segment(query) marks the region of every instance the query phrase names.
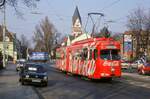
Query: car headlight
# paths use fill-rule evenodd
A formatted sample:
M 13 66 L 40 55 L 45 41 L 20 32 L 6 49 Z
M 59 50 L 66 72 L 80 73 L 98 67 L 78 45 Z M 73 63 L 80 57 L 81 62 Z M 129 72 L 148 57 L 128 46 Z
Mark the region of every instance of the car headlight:
M 49 78 L 46 76 L 42 79 L 47 80 Z
M 24 76 L 27 78 L 29 78 L 29 75 Z
M 24 64 L 19 64 L 21 66 Z

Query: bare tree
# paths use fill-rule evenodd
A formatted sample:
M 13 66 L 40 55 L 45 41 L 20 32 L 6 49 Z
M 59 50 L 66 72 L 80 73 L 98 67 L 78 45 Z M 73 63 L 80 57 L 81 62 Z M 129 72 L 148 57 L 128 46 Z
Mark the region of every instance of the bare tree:
M 1 7 L 2 6 L 6 3 L 11 6 L 15 8 L 19 7 L 18 6 L 18 3 L 21 2 L 26 6 L 29 7 L 35 7 L 36 6 L 36 2 L 41 1 L 39 0 L 1 0 L 0 3 Z
M 127 27 L 131 30 L 136 30 L 134 31 L 143 30 L 144 26 L 143 23 L 144 25 L 145 14 L 143 9 L 139 8 L 137 9 L 131 13 L 129 13 L 131 14 L 126 17 L 128 18 Z
M 148 53 L 148 57 L 147 57 L 149 61 L 150 59 L 150 8 L 145 18 L 144 23 L 144 28 L 147 34 L 146 37 L 147 51 L 146 52 Z
M 56 42 L 54 41 L 57 41 L 57 37 L 58 37 L 57 31 L 54 26 L 49 20 L 48 17 L 45 17 L 45 19 L 41 21 L 40 25 L 35 28 L 36 29 L 34 33 L 33 40 L 35 43 L 35 49 L 39 51 L 46 51 L 50 53 L 53 47 Z
M 36 3 L 41 0 L 1 0 L 0 2 L 0 6 L 1 8 L 6 4 L 12 7 L 13 9 L 14 7 L 15 13 L 15 14 L 21 18 L 23 18 L 23 13 L 19 8 L 18 4 L 21 3 L 23 3 L 26 7 L 31 8 L 29 7 L 34 7 L 35 8 L 36 7 Z
M 28 48 L 30 45 L 29 41 L 24 34 L 22 34 L 20 39 L 21 43 L 21 45 Z
M 109 30 L 108 31 L 108 27 L 103 27 L 101 30 L 101 32 L 102 36 L 107 38 L 112 36 L 111 35 L 111 34 Z
M 145 13 L 147 12 L 143 9 L 139 8 L 138 9 L 134 9 L 136 10 L 129 14 L 130 15 L 126 18 L 128 18 L 127 25 L 128 28 L 130 28 L 128 29 L 132 31 L 133 38 L 135 38 L 137 46 L 136 44 L 136 55 L 140 56 L 140 54 L 142 55 L 146 50 L 147 52 L 149 48 L 147 47 L 150 45 L 149 41 L 150 25 L 150 10 L 149 13 Z
M 108 29 L 108 27 L 104 27 L 99 31 L 101 32 L 93 34 L 93 37 L 104 37 L 108 38 L 111 37 L 111 33 Z
M 34 50 L 35 48 L 36 50 L 37 51 L 43 51 L 44 48 L 45 50 L 43 38 L 43 34 L 41 28 L 38 26 L 36 26 L 35 28 L 34 37 L 33 35 L 33 40 L 35 44 Z
M 114 33 L 116 34 L 112 35 L 112 38 L 117 41 L 121 41 L 123 34 L 121 33 Z
M 22 54 L 22 58 L 27 58 L 27 49 L 30 49 L 30 45 L 29 41 L 23 33 L 20 38 L 21 46 L 21 50 L 20 50 Z
M 144 28 L 146 31 L 150 31 L 150 8 L 149 10 L 145 17 L 144 24 Z

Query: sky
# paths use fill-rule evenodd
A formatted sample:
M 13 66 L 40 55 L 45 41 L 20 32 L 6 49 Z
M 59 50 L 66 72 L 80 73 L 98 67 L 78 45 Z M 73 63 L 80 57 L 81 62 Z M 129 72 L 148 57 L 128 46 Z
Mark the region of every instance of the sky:
M 110 32 L 111 31 L 117 33 L 122 33 L 127 30 L 126 25 L 127 20 L 127 16 L 138 7 L 142 8 L 146 10 L 150 9 L 150 0 L 39 0 L 41 1 L 37 3 L 37 7 L 35 8 L 28 8 L 23 5 L 24 4 L 19 3 L 18 7 L 21 12 L 23 12 L 24 16 L 23 14 L 24 19 L 22 19 L 15 15 L 15 13 L 14 9 L 8 6 L 7 5 L 6 14 L 6 21 L 7 29 L 12 32 L 17 34 L 18 38 L 21 34 L 23 34 L 29 39 L 31 39 L 33 35 L 35 30 L 35 26 L 39 24 L 47 15 L 49 19 L 54 25 L 59 33 L 66 34 L 71 34 L 72 20 L 72 16 L 77 5 L 82 19 L 83 25 L 84 28 L 87 19 L 88 13 L 93 12 L 97 12 L 104 13 L 105 16 L 100 20 L 104 20 L 108 21 L 110 20 L 114 21 L 108 24 Z M 0 13 L 0 23 L 2 24 L 3 19 L 3 15 L 1 11 Z M 39 14 L 34 14 L 32 13 L 36 12 Z M 99 25 L 102 27 L 104 24 Z

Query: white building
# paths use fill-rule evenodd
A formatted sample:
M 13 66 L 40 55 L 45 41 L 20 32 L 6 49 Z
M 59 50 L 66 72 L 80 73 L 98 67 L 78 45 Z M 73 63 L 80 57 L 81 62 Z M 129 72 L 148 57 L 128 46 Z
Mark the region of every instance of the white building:
M 15 34 L 10 32 L 6 29 L 5 40 L 5 49 L 6 59 L 8 59 L 8 56 L 10 60 L 17 60 L 17 55 L 18 57 L 21 53 L 20 52 L 20 48 L 21 44 L 19 40 L 17 39 Z M 3 35 L 2 28 L 0 25 L 0 50 L 3 54 L 4 51 L 3 50 Z

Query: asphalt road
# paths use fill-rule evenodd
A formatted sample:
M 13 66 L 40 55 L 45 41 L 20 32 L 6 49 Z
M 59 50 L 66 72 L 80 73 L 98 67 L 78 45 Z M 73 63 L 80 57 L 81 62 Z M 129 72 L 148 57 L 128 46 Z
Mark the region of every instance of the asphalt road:
M 147 76 L 139 75 L 135 73 L 123 73 L 123 76 L 120 78 L 115 78 L 112 82 L 100 81 L 96 81 L 86 80 L 81 77 L 77 76 L 68 75 L 59 71 L 52 67 L 55 65 L 51 64 L 47 65 L 48 72 L 49 76 L 49 82 L 47 87 L 43 87 L 31 85 L 27 85 L 23 86 L 19 83 L 18 78 L 19 78 L 18 74 L 15 70 L 15 65 L 11 64 L 9 64 L 5 70 L 0 70 L 0 99 L 150 99 L 150 76 Z

